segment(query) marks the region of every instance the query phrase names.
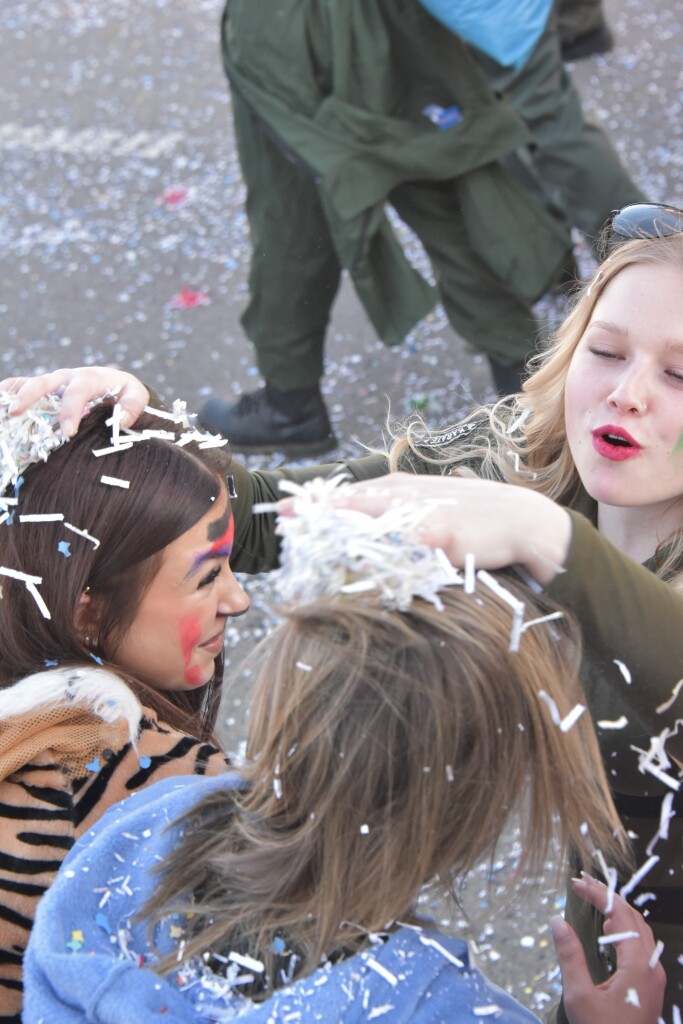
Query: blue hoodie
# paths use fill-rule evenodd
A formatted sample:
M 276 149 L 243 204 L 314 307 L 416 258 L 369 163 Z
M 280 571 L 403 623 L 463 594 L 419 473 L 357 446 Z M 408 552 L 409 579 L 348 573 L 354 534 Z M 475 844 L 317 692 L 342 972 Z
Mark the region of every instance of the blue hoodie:
M 110 809 L 89 833 L 76 842 L 48 893 L 41 900 L 25 959 L 25 1024 L 153 1024 L 196 1024 L 200 1022 L 244 1020 L 246 1024 L 349 1024 L 378 1020 L 385 1024 L 454 1024 L 492 1019 L 498 1024 L 539 1024 L 536 1017 L 469 965 L 466 943 L 426 929 L 403 927 L 347 960 L 325 965 L 259 1004 L 239 995 L 239 982 L 256 964 L 233 961 L 224 977 L 212 974 L 201 962 L 182 963 L 182 919 L 171 917 L 156 928 L 154 938 L 160 954 L 178 950 L 179 968 L 164 978 L 148 968 L 156 957 L 147 935 L 147 924 L 131 919 L 155 888 L 154 871 L 178 842 L 183 829 L 167 826 L 211 791 L 241 784 L 238 776 L 231 774 L 213 778 L 187 777 L 167 779 L 138 792 Z

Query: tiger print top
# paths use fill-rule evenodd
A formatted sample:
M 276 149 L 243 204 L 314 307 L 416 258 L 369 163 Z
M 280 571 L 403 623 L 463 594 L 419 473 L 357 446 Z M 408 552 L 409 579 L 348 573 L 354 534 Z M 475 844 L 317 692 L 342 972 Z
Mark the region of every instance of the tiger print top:
M 146 785 L 168 776 L 222 773 L 227 767 L 224 754 L 213 745 L 166 726 L 151 710 L 143 707 L 125 683 L 105 669 L 55 669 L 27 677 L 0 693 L 0 1024 L 20 1024 L 22 999 L 22 959 L 33 921 L 37 902 L 53 880 L 69 848 L 110 806 Z

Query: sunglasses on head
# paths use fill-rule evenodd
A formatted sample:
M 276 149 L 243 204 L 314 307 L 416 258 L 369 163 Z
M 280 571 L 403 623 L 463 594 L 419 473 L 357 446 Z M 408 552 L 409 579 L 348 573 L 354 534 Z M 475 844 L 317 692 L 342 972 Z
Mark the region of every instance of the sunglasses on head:
M 662 238 L 683 233 L 683 210 L 669 205 L 650 203 L 636 203 L 612 212 L 600 235 L 600 249 L 603 258 L 624 240 Z

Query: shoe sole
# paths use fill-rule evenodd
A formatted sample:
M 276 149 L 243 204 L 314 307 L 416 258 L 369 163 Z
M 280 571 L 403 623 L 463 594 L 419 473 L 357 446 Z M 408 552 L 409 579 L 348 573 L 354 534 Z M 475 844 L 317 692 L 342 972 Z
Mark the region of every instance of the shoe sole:
M 281 453 L 290 458 L 300 458 L 327 453 L 338 447 L 338 440 L 333 436 L 316 441 L 304 443 L 277 443 L 257 445 L 253 444 L 247 444 L 241 445 L 229 440 L 230 447 L 233 451 L 245 454 L 268 454 Z

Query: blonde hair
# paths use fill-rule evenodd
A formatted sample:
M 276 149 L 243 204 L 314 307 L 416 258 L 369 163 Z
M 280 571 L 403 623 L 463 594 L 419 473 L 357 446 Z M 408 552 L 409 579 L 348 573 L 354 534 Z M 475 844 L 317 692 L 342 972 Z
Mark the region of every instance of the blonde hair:
M 570 312 L 557 330 L 549 347 L 530 361 L 531 374 L 524 383 L 522 393 L 504 398 L 494 405 L 477 408 L 460 424 L 461 435 L 452 443 L 428 445 L 448 433 L 448 428 L 434 436 L 417 417 L 407 425 L 402 437 L 395 436 L 390 453 L 390 468 L 395 469 L 415 468 L 421 462 L 433 463 L 435 471 L 503 480 L 537 490 L 563 505 L 571 505 L 581 491 L 581 482 L 567 442 L 564 406 L 566 377 L 573 355 L 587 327 L 598 299 L 620 271 L 631 265 L 677 265 L 683 270 L 683 234 L 662 238 L 629 240 L 614 250 L 577 294 Z M 668 580 L 676 578 L 683 555 L 683 527 L 659 544 L 657 574 Z
M 588 713 L 564 734 L 553 721 L 540 692 L 545 690 L 563 717 L 583 698 L 577 679 L 579 652 L 576 628 L 565 619 L 525 630 L 518 653 L 510 653 L 511 607 L 491 590 L 481 585 L 473 596 L 456 587 L 442 591 L 443 610 L 416 599 L 408 612 L 386 611 L 366 596 L 327 599 L 289 610 L 271 639 L 252 702 L 244 789 L 213 793 L 187 816 L 185 837 L 165 864 L 160 886 L 143 913 L 154 918 L 191 911 L 191 931 L 183 956 L 240 950 L 266 963 L 267 994 L 281 983 L 273 941 L 279 935 L 299 957 L 299 975 L 315 970 L 322 958 L 356 951 L 369 935 L 400 919 L 410 921 L 420 889 L 431 883 L 438 891 L 454 893 L 457 880 L 494 852 L 509 818 L 521 814 L 521 873 L 539 871 L 554 840 L 586 852 L 582 823 L 606 856 L 622 860 L 626 847 Z M 555 609 L 545 597 L 534 595 L 511 573 L 502 580 L 507 590 L 526 602 L 528 619 Z

